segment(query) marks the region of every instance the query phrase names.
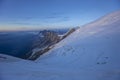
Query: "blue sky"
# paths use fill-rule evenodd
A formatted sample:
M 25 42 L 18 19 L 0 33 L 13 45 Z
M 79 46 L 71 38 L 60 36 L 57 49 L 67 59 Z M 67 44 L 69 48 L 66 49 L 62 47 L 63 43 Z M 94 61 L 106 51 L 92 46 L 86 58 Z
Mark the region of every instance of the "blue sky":
M 120 9 L 120 0 L 0 0 L 0 30 L 28 30 L 33 29 L 50 28 L 62 28 L 71 27 L 80 26 L 95 20 L 99 18 L 104 15 L 109 13 Z

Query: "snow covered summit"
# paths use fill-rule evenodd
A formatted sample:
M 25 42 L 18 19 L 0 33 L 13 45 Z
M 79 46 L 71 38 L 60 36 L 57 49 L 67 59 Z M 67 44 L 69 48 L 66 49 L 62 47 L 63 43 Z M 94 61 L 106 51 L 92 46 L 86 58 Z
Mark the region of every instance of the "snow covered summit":
M 92 64 L 105 62 L 106 64 L 108 60 L 106 59 L 104 60 L 104 57 L 109 57 L 109 60 L 115 61 L 119 61 L 120 53 L 119 47 L 120 37 L 120 15 L 120 11 L 118 11 L 110 14 L 96 21 L 86 25 L 82 27 L 72 34 L 62 41 L 56 45 L 56 47 L 49 52 L 45 54 L 45 55 L 38 59 L 38 61 L 45 60 L 45 62 L 52 63 L 54 64 L 55 63 L 57 64 L 58 62 L 61 66 L 60 62 L 61 63 L 71 63 L 69 62 L 73 61 L 72 64 L 78 64 L 78 63 L 81 64 L 77 66 L 82 66 L 82 64 L 90 65 L 88 63 Z M 104 61 L 99 62 L 100 59 Z M 49 60 L 51 61 L 46 61 Z M 98 58 L 99 56 L 99 60 Z
M 57 44 L 55 46 L 53 49 L 46 53 L 35 61 L 36 62 L 26 61 L 22 60 L 17 62 L 0 62 L 0 80 L 120 80 L 120 32 L 120 11 L 118 11 L 107 15 L 100 19 L 86 25 L 77 30 L 69 36 Z

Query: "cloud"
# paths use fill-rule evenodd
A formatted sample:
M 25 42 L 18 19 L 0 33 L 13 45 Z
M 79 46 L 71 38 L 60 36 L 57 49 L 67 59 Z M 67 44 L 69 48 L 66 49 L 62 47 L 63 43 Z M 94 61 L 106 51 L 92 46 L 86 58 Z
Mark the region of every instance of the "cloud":
M 53 18 L 49 18 L 45 19 L 45 22 L 54 23 L 59 23 L 57 22 L 61 23 L 60 22 L 70 21 L 70 17 L 55 17 Z
M 39 23 L 35 23 L 27 22 L 14 22 L 10 23 L 7 24 L 11 24 L 15 25 L 28 26 L 32 26 L 30 25 L 34 26 L 41 25 Z
M 64 17 L 63 16 L 62 21 L 69 21 L 70 19 L 70 17 Z
M 58 22 L 70 21 L 70 17 L 65 15 L 66 14 L 60 13 L 53 13 L 43 19 L 43 21 L 51 23 L 57 23 L 55 22 L 59 23 Z
M 31 26 L 29 25 L 36 26 L 45 25 L 49 24 L 58 23 L 70 21 L 70 17 L 65 15 L 66 14 L 60 13 L 54 12 L 56 13 L 50 13 L 43 16 L 42 15 L 38 16 L 24 16 L 11 19 L 13 20 L 3 21 L 7 24 L 18 25 L 25 26 L 23 25 L 27 26 Z

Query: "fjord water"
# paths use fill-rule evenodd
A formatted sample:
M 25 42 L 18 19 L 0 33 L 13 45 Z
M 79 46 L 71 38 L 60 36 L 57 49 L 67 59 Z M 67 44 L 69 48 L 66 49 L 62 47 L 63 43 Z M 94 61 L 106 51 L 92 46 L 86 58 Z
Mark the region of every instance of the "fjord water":
M 35 34 L 28 32 L 1 32 L 0 35 L 0 53 L 14 56 L 22 58 L 26 58 L 25 57 L 24 55 L 29 52 L 32 47 L 32 44 L 34 40 L 35 36 Z

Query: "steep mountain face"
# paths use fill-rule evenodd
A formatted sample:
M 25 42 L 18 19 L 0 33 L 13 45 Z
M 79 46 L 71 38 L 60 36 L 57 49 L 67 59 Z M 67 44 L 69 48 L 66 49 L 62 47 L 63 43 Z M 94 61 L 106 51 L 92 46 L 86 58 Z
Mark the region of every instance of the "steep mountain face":
M 51 45 L 57 42 L 57 40 L 58 42 L 60 38 L 59 38 L 58 34 L 52 31 L 43 30 L 45 31 L 40 31 L 40 33 L 38 34 L 38 38 L 36 40 L 33 45 L 33 47 L 38 47 L 39 48 Z M 40 37 L 42 36 L 44 38 L 40 39 L 39 40 L 39 35 Z
M 55 44 L 59 42 L 68 36 L 75 31 L 74 27 L 73 29 L 71 29 L 65 34 L 61 36 L 62 35 L 59 35 L 53 31 L 46 31 L 48 30 L 42 31 L 39 33 L 37 38 L 33 44 L 33 48 L 31 56 L 27 59 L 31 60 L 35 60 L 41 56 L 43 54 L 47 52 L 53 48 Z M 40 35 L 40 39 L 39 37 Z M 42 35 L 42 39 L 41 37 Z
M 20 62 L 8 63 L 1 62 L 0 65 L 0 76 L 1 80 L 10 80 L 8 79 L 17 80 L 43 80 L 41 79 L 48 80 L 120 80 L 120 63 L 119 65 L 120 57 L 120 14 L 120 10 L 116 12 L 112 13 L 94 22 L 88 24 L 78 29 L 67 37 L 55 45 L 54 44 L 54 48 L 53 48 L 45 54 L 44 54 L 34 62 L 26 61 L 21 60 Z
M 101 54 L 103 52 L 105 54 L 112 54 L 114 55 L 115 53 L 113 54 L 113 52 L 117 50 L 117 51 L 119 51 L 118 46 L 120 45 L 118 45 L 120 37 L 119 38 L 120 34 L 119 35 L 120 31 L 120 25 L 119 27 L 120 23 L 120 11 L 117 12 L 115 12 L 106 16 L 105 16 L 102 18 L 96 21 L 86 25 L 83 27 L 79 29 L 62 41 L 56 45 L 56 47 L 49 52 L 49 53 L 44 56 L 50 56 L 47 58 L 53 58 L 55 55 L 55 58 L 57 60 L 52 60 L 55 61 L 59 61 L 59 59 L 57 58 L 56 57 L 63 57 L 61 58 L 66 60 L 65 61 L 63 60 L 64 62 L 68 60 L 73 59 L 74 52 L 76 55 L 80 55 L 81 53 L 85 53 L 89 54 L 89 52 L 91 56 L 95 54 L 91 54 L 94 53 L 96 53 L 96 55 Z M 72 58 L 68 59 L 65 57 L 68 56 L 70 57 Z M 119 52 L 116 53 L 118 55 Z M 66 55 L 66 56 L 64 56 L 62 55 Z M 116 48 L 115 50 L 113 49 Z M 73 54 L 72 52 L 73 49 Z M 68 55 L 73 55 L 71 56 Z M 98 49 L 100 50 L 97 50 Z M 76 52 L 77 51 L 79 52 Z
M 36 38 L 36 39 L 33 44 L 33 48 L 31 52 L 30 50 L 31 54 L 31 56 L 27 59 L 31 60 L 35 60 L 41 55 L 51 49 L 49 47 L 53 45 L 59 41 L 60 41 L 60 36 L 59 38 L 58 34 L 53 31 L 49 31 L 45 30 L 44 31 L 40 31 Z
M 40 58 L 36 61 L 39 62 L 43 62 L 43 64 L 52 65 L 56 67 L 56 66 L 60 66 L 59 68 L 62 70 L 68 71 L 69 68 L 72 71 L 68 73 L 75 77 L 72 79 L 79 80 L 119 80 L 120 78 L 120 63 L 119 65 L 120 57 L 120 48 L 119 50 L 120 44 L 119 45 L 120 41 L 120 11 L 113 13 L 106 16 L 96 21 L 86 25 L 83 27 L 82 27 L 69 36 L 65 39 L 56 45 L 55 46 L 52 50 L 45 54 Z M 67 76 L 67 72 L 65 75 Z M 72 72 L 73 69 L 73 74 Z M 62 76 L 62 73 L 61 74 Z M 65 79 L 65 76 L 64 77 Z

